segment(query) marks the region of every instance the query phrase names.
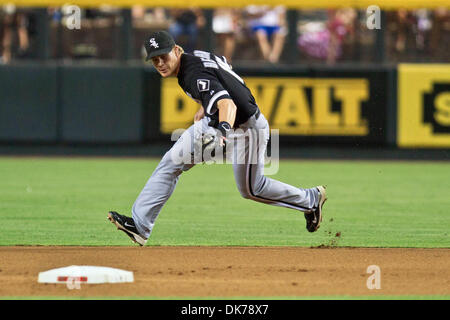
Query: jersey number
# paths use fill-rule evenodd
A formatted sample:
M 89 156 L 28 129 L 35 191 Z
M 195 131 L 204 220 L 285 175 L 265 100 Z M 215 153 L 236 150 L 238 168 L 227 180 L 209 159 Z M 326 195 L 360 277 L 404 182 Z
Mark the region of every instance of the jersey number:
M 207 52 L 198 50 L 195 50 L 193 53 L 202 60 L 203 64 L 206 68 L 212 68 L 219 69 L 219 68 L 229 73 L 239 81 L 243 84 L 244 84 L 244 80 L 232 70 L 230 66 L 224 61 L 218 57 L 214 55 L 215 61 L 210 57 L 213 56 L 213 55 Z

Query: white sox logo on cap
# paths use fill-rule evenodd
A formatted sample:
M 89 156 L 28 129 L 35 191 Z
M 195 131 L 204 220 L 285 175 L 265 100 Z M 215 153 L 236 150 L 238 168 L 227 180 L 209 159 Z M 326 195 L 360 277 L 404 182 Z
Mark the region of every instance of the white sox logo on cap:
M 157 42 L 156 43 L 155 38 L 152 38 L 148 41 L 150 42 L 150 46 L 153 46 L 155 48 L 159 48 L 159 46 Z

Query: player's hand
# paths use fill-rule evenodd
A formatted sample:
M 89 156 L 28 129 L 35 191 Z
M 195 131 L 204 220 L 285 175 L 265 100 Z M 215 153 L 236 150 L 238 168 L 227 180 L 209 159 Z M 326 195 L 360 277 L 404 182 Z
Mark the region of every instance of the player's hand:
M 218 126 L 219 134 L 219 145 L 220 147 L 224 147 L 226 145 L 227 139 L 227 134 L 231 131 L 231 127 L 229 123 L 225 121 L 221 121 Z
M 219 146 L 221 147 L 225 147 L 227 142 L 227 138 L 223 137 L 225 136 L 220 136 L 219 141 Z
M 202 107 L 201 106 L 194 116 L 194 122 L 196 122 L 200 120 L 205 117 L 204 108 Z

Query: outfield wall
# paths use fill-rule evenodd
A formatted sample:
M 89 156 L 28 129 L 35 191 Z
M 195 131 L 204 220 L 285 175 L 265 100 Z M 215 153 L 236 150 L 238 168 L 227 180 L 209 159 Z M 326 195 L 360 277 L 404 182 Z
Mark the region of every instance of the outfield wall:
M 396 67 L 367 66 L 361 67 L 337 66 L 257 68 L 241 67 L 234 68 L 244 79 L 254 94 L 257 102 L 273 129 L 279 129 L 281 144 L 302 145 L 398 146 L 405 148 L 450 148 L 450 65 L 430 65 L 407 64 Z M 144 144 L 168 141 L 173 130 L 189 126 L 198 107 L 179 87 L 175 78 L 161 79 L 151 67 L 138 65 L 66 65 L 47 63 L 0 66 L 0 142 L 4 144 L 74 144 Z

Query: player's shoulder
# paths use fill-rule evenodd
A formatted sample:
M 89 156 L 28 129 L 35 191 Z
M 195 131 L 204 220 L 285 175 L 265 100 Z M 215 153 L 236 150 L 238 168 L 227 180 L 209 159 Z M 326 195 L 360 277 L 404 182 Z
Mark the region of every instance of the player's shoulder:
M 188 79 L 196 78 L 200 76 L 207 77 L 216 77 L 211 66 L 209 66 L 208 61 L 214 62 L 211 58 L 214 55 L 209 55 L 209 52 L 195 50 L 193 53 L 183 53 L 181 60 L 181 73 L 183 78 Z
M 197 71 L 201 66 L 201 61 L 190 53 L 183 53 L 181 57 L 181 62 L 180 69 L 177 76 L 178 78 L 179 84 L 183 87 L 184 87 L 189 84 L 192 78 L 199 71 Z
M 215 54 L 214 53 L 201 50 L 195 50 L 191 53 L 184 53 L 182 57 L 186 65 L 193 65 L 198 66 L 200 70 L 205 69 L 207 70 L 212 68 L 215 69 L 219 69 L 217 66 L 217 61 L 219 58 L 222 62 L 223 59 L 227 60 L 224 57 L 220 58 Z
M 200 57 L 196 56 L 192 53 L 183 53 L 182 57 L 181 58 L 183 68 L 187 69 L 191 69 L 196 70 L 194 69 L 199 69 L 203 68 L 203 65 Z

